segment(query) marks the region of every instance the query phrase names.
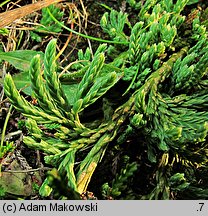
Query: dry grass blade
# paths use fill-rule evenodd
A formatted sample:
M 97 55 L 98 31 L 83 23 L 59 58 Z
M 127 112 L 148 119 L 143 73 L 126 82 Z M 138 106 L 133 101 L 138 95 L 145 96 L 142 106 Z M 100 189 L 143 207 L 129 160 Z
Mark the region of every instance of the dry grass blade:
M 37 2 L 33 4 L 26 5 L 16 9 L 4 12 L 0 14 L 0 28 L 2 28 L 8 25 L 14 21 L 23 17 L 33 12 L 41 9 L 55 3 L 63 2 L 65 0 L 42 0 L 44 1 Z

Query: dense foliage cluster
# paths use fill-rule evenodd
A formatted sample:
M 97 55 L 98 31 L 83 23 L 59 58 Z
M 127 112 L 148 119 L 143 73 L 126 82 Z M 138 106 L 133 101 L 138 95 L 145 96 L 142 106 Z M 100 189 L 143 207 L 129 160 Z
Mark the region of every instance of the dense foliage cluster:
M 133 1 L 128 2 L 137 15 L 137 21 L 128 18 L 128 14 L 114 10 L 105 13 L 102 18 L 100 24 L 104 32 L 108 34 L 113 43 L 101 44 L 92 55 L 88 49 L 79 51 L 77 60 L 70 67 L 71 73 L 59 76 L 56 55 L 56 40 L 51 40 L 46 48 L 44 58 L 44 69 L 41 65 L 41 59 L 39 55 L 33 58 L 30 65 L 30 77 L 33 93 L 39 104 L 34 106 L 22 96 L 16 88 L 11 75 L 5 76 L 4 90 L 14 107 L 28 118 L 26 124 L 28 132 L 23 141 L 29 147 L 41 150 L 45 153 L 45 162 L 56 168 L 60 173 L 51 172 L 40 189 L 41 196 L 48 196 L 53 190 L 57 192 L 56 181 L 67 182 L 67 189 L 69 193 L 62 194 L 59 190 L 59 195 L 74 199 L 88 190 L 88 185 L 96 173 L 98 164 L 102 162 L 110 152 L 116 154 L 123 151 L 123 165 L 116 171 L 115 178 L 103 183 L 101 191 L 104 199 L 155 199 L 208 198 L 208 187 L 206 183 L 208 147 L 207 137 L 208 129 L 208 78 L 207 74 L 208 60 L 208 52 L 207 30 L 200 22 L 200 11 L 193 19 L 191 25 L 186 24 L 185 16 L 181 15 L 189 0 L 178 0 L 174 3 L 170 0 L 155 0 Z M 67 95 L 62 87 L 62 82 L 68 83 L 68 88 L 76 86 L 74 95 Z M 127 152 L 128 147 L 138 155 L 133 156 Z M 146 191 L 140 189 L 140 184 L 146 185 Z M 148 170 L 148 174 L 142 172 Z

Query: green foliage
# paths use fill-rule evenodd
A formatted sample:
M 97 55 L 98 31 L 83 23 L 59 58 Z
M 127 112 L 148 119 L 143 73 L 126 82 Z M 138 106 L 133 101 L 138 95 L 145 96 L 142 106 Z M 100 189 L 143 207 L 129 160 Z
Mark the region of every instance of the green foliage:
M 5 137 L 7 126 L 10 116 L 12 108 L 12 107 L 11 105 L 8 111 L 7 115 L 4 122 L 3 128 L 1 134 L 0 152 L 0 159 L 3 160 L 5 156 L 6 157 L 8 153 L 13 151 L 15 148 L 14 143 L 12 142 L 6 141 Z M 0 173 L 1 175 L 2 162 L 0 164 Z M 5 141 L 5 145 L 4 143 Z
M 0 155 L 0 159 L 1 159 L 5 156 L 10 152 L 13 152 L 14 148 L 15 150 L 14 142 L 12 142 L 6 141 L 4 146 L 1 147 Z
M 20 120 L 16 123 L 18 124 L 18 129 L 22 130 L 25 126 L 25 120 Z
M 190 1 L 186 4 L 188 5 L 195 4 L 199 2 L 199 0 L 188 0 Z
M 47 8 L 43 8 L 42 11 L 42 17 L 40 21 L 40 26 L 38 26 L 35 30 L 30 32 L 31 36 L 32 39 L 38 42 L 41 42 L 42 40 L 42 36 L 39 35 L 39 33 L 59 33 L 63 30 L 62 29 L 57 23 L 56 24 L 49 14 L 47 9 L 48 8 L 51 12 L 54 17 L 58 20 L 62 20 L 63 16 L 63 12 L 61 12 L 60 8 L 53 4 L 47 7 Z M 61 23 L 63 23 L 62 21 Z
M 169 182 L 170 185 L 173 191 L 182 191 L 186 189 L 191 184 L 187 182 L 186 183 L 186 178 L 184 177 L 184 173 L 178 173 L 174 174 L 174 175 L 170 177 Z
M 59 172 L 55 169 L 53 169 L 47 173 L 48 178 L 47 179 L 47 184 L 43 184 L 40 189 L 40 194 L 43 196 L 48 196 L 52 190 L 51 188 L 53 188 L 53 195 L 55 199 L 63 200 L 70 199 L 76 200 L 80 200 L 81 198 L 80 194 L 67 187 L 67 182 L 65 182 L 65 180 L 64 176 L 60 176 Z
M 33 57 L 38 54 L 39 54 L 42 62 L 43 58 L 43 53 L 41 52 L 30 50 L 17 50 L 13 51 L 7 52 L 0 51 L 0 60 L 6 61 L 10 63 L 12 66 L 21 71 L 21 73 L 18 73 L 13 75 L 13 79 L 17 88 L 19 89 L 23 89 L 23 91 L 27 94 L 31 95 L 31 91 L 29 78 L 29 74 L 28 72 L 30 67 L 30 63 Z M 1 80 L 0 78 L 0 82 L 2 82 Z
M 0 199 L 4 199 L 4 198 L 6 194 L 6 190 L 1 184 L 0 187 Z
M 102 189 L 103 197 L 109 199 L 115 198 L 114 199 L 118 197 L 127 190 L 128 184 L 128 182 L 132 177 L 134 173 L 137 169 L 137 165 L 134 161 L 133 163 L 128 163 L 125 168 L 124 167 L 121 171 L 112 182 L 112 187 L 109 187 L 108 183 L 105 183 L 102 187 Z
M 7 36 L 9 34 L 9 30 L 5 28 L 1 28 L 3 29 L 0 29 L 0 34 L 4 36 Z
M 201 38 L 199 42 L 189 51 L 187 56 L 183 59 L 179 59 L 175 62 L 172 73 L 173 73 L 172 80 L 172 86 L 175 86 L 174 91 L 181 90 L 185 90 L 185 93 L 186 92 L 195 85 L 196 85 L 200 84 L 198 82 L 203 78 L 206 73 L 207 63 L 208 54 L 207 53 L 208 43 L 206 38 Z M 196 63 L 196 59 L 200 59 L 197 61 Z
M 43 27 L 39 27 L 38 30 L 44 30 L 46 31 L 58 33 L 62 31 L 61 30 L 60 26 L 55 23 L 51 18 L 48 13 L 48 12 L 47 8 L 43 8 L 42 11 L 42 17 L 40 23 L 41 25 L 42 23 Z M 58 7 L 53 4 L 48 7 L 48 8 L 56 19 L 61 20 L 63 16 L 63 12 L 61 12 L 59 7 Z
M 43 73 L 41 72 L 40 59 L 39 54 L 32 59 L 30 69 L 30 77 L 34 94 L 38 101 L 39 107 L 33 106 L 22 97 L 17 90 L 10 75 L 6 75 L 4 88 L 6 93 L 16 108 L 29 118 L 26 125 L 33 137 L 25 137 L 24 142 L 28 145 L 35 148 L 41 149 L 50 154 L 55 154 L 54 159 L 66 154 L 65 158 L 61 164 L 62 169 L 66 169 L 66 170 L 72 181 L 71 175 L 73 175 L 73 168 L 68 170 L 64 163 L 74 164 L 74 149 L 82 148 L 88 143 L 95 141 L 105 130 L 96 134 L 96 130 L 93 130 L 86 128 L 80 123 L 78 114 L 86 107 L 102 96 L 107 91 L 119 80 L 115 72 L 108 74 L 104 74 L 98 78 L 97 77 L 102 68 L 104 60 L 104 55 L 99 52 L 91 63 L 82 80 L 78 87 L 75 95 L 73 108 L 68 102 L 56 73 L 55 50 L 56 41 L 52 40 L 47 47 L 44 59 L 44 65 L 45 67 Z M 36 121 L 42 123 L 47 123 L 46 127 L 48 128 L 49 123 L 53 124 L 53 129 L 57 129 L 56 137 L 65 137 L 64 140 L 57 143 L 57 140 L 53 138 L 49 139 L 44 137 L 44 132 L 38 128 Z M 76 137 L 80 134 L 83 138 L 69 142 L 66 141 L 71 137 Z M 70 182 L 72 188 L 76 187 L 75 182 Z M 92 138 L 88 141 L 87 137 L 88 137 L 92 134 Z M 58 126 L 57 123 L 61 124 L 65 127 Z M 61 152 L 66 149 L 66 153 Z M 83 145 L 86 140 L 88 142 L 84 145 Z M 56 127 L 54 127 L 54 123 L 56 123 Z M 37 141 L 41 138 L 41 142 Z
M 43 54 L 44 53 L 31 50 L 14 50 L 16 51 L 4 52 L 0 51 L 0 60 L 8 61 L 10 64 L 16 68 L 21 71 L 28 71 L 30 66 L 30 63 L 32 59 L 35 55 L 40 54 L 41 59 L 43 59 Z
M 111 10 L 110 14 L 107 12 L 103 15 L 101 20 L 100 23 L 101 26 L 104 32 L 108 33 L 111 38 L 116 41 L 122 41 L 126 42 L 127 38 L 123 31 L 124 29 L 124 25 L 128 23 L 127 16 L 128 15 L 121 12 L 118 12 L 114 10 Z
M 208 16 L 208 6 L 203 12 L 201 15 L 202 24 L 207 28 L 208 26 L 208 18 L 207 20 Z
M 125 1 L 130 4 L 129 5 L 133 8 L 137 9 L 137 10 L 141 8 L 142 4 L 142 2 L 140 1 L 137 2 L 136 0 L 129 0 Z
M 102 160 L 107 160 L 114 150 L 118 155 L 130 150 L 131 159 L 134 163 L 127 162 L 125 168 L 120 168 L 121 172 L 104 184 L 102 189 L 104 197 L 125 198 L 132 197 L 138 199 L 173 199 L 179 197 L 193 197 L 193 193 L 199 198 L 207 198 L 208 185 L 199 184 L 205 175 L 198 175 L 194 173 L 207 173 L 207 153 L 208 117 L 207 106 L 208 92 L 207 61 L 208 55 L 207 30 L 200 22 L 199 18 L 194 19 L 191 27 L 184 24 L 185 17 L 181 13 L 189 0 L 168 1 L 164 0 L 146 0 L 141 8 L 138 1 L 128 1 L 130 6 L 140 10 L 136 21 L 127 20 L 127 15 L 113 10 L 109 13 L 105 13 L 101 20 L 101 27 L 115 41 L 122 41 L 126 43 L 109 46 L 105 44 L 99 46 L 93 55 L 89 49 L 79 51 L 77 61 L 70 63 L 69 74 L 61 77 L 57 74 L 56 49 L 56 40 L 51 40 L 46 49 L 44 57 L 44 68 L 41 67 L 41 58 L 38 54 L 31 60 L 29 76 L 33 93 L 38 102 L 37 106 L 32 105 L 18 92 L 10 74 L 5 77 L 4 88 L 6 94 L 14 106 L 27 117 L 26 126 L 28 130 L 28 135 L 24 137 L 24 143 L 32 148 L 39 149 L 45 153 L 45 162 L 56 168 L 59 173 L 55 172 L 45 180 L 40 190 L 41 196 L 49 196 L 52 191 L 56 191 L 58 197 L 64 196 L 69 197 L 63 191 L 67 188 L 70 193 L 69 198 L 75 198 L 77 193 L 81 194 L 86 191 L 98 164 Z M 63 81 L 70 90 L 73 81 L 77 82 L 71 94 L 63 90 Z M 67 183 L 62 188 L 62 193 L 56 186 L 62 183 L 60 179 Z M 127 23 L 130 32 L 128 37 L 124 32 L 124 27 Z M 139 190 L 141 182 L 147 186 L 147 190 Z M 184 28 L 188 28 L 185 39 Z M 177 42 L 184 38 L 183 44 Z M 136 185 L 136 192 L 131 188 Z M 132 175 L 138 175 L 134 179 Z

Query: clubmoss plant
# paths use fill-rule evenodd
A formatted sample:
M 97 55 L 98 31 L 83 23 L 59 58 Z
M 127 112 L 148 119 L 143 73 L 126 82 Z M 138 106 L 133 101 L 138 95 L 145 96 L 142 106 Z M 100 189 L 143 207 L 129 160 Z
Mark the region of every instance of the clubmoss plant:
M 24 143 L 32 148 L 39 149 L 46 154 L 45 161 L 58 169 L 59 173 L 67 180 L 69 189 L 80 194 L 86 191 L 98 164 L 105 156 L 109 146 L 124 146 L 129 137 L 134 136 L 140 137 L 145 140 L 145 150 L 142 154 L 147 154 L 149 162 L 154 168 L 155 172 L 150 175 L 153 180 L 151 190 L 134 196 L 138 199 L 171 199 L 172 193 L 179 190 L 184 193 L 197 192 L 200 187 L 193 173 L 200 167 L 204 168 L 204 173 L 207 169 L 207 152 L 208 114 L 207 110 L 208 88 L 207 65 L 208 52 L 207 31 L 197 17 L 193 22 L 192 28 L 182 44 L 178 42 L 183 36 L 182 30 L 185 20 L 181 13 L 189 0 L 179 0 L 173 5 L 173 1 L 161 0 L 146 0 L 142 6 L 136 1 L 129 1 L 130 5 L 139 11 L 136 24 L 132 25 L 127 15 L 113 10 L 109 13 L 105 13 L 101 21 L 101 26 L 116 43 L 119 39 L 125 43 L 110 45 L 104 44 L 100 45 L 92 58 L 88 48 L 85 52 L 79 51 L 78 59 L 71 68 L 72 73 L 61 77 L 57 74 L 56 49 L 56 40 L 51 40 L 46 48 L 44 60 L 44 69 L 41 68 L 39 55 L 35 56 L 31 62 L 30 71 L 30 78 L 33 91 L 38 101 L 38 106 L 31 105 L 17 90 L 10 74 L 6 75 L 4 83 L 5 92 L 15 108 L 25 115 L 28 119 L 26 124 L 29 134 L 24 137 Z M 128 163 L 126 171 L 122 171 L 112 183 L 112 192 L 115 197 L 125 190 L 124 184 L 129 176 L 133 177 L 135 168 L 140 169 L 139 162 Z M 76 92 L 73 96 L 65 94 L 61 81 L 69 82 L 80 79 Z M 40 189 L 41 195 L 49 195 L 52 189 L 48 185 L 48 178 Z M 108 96 L 115 93 L 115 88 L 121 88 L 119 83 L 126 83 L 117 99 Z M 101 117 L 89 111 L 98 102 L 98 111 L 102 113 Z M 129 36 L 123 30 L 126 23 L 131 31 Z M 207 198 L 206 190 L 197 197 Z M 68 97 L 73 97 L 73 102 L 69 104 Z M 110 194 L 109 185 L 105 192 Z M 86 120 L 91 114 L 92 117 Z M 138 143 L 138 148 L 142 147 Z M 108 58 L 108 62 L 104 59 Z

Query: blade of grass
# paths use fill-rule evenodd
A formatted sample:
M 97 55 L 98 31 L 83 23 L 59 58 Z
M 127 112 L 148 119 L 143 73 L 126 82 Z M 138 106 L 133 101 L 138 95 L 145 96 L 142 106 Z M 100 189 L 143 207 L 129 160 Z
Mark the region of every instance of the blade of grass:
M 11 114 L 11 109 L 12 111 L 13 106 L 11 105 L 7 114 L 4 124 L 1 137 L 0 150 L 0 155 L 2 155 L 3 144 L 5 137 L 6 130 L 9 119 Z M 0 162 L 0 177 L 1 175 L 1 169 L 2 165 Z
M 6 0 L 0 4 L 0 8 L 1 7 L 11 1 L 12 0 Z

